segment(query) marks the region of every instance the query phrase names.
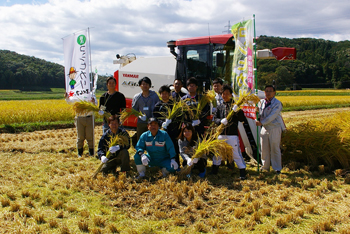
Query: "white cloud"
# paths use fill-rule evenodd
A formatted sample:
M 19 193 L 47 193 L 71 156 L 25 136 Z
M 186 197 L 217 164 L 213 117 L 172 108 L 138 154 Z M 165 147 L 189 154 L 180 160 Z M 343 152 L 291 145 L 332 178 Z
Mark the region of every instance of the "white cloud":
M 348 13 L 350 6 L 346 0 L 332 1 L 271 0 L 263 1 L 256 0 L 248 1 L 226 0 L 194 0 L 190 1 L 180 0 L 93 0 L 89 1 L 67 0 L 50 0 L 44 4 L 39 1 L 32 1 L 28 0 L 26 4 L 7 6 L 0 6 L 0 27 L 3 31 L 0 35 L 0 49 L 5 49 L 63 64 L 63 46 L 61 38 L 90 26 L 93 67 L 97 66 L 100 74 L 111 73 L 119 67 L 111 63 L 117 53 L 121 54 L 134 53 L 138 56 L 159 56 L 170 55 L 166 42 L 175 39 L 198 36 L 221 34 L 227 29 L 228 20 L 232 24 L 256 14 L 256 29 L 257 35 L 279 36 L 292 38 L 303 37 L 312 37 L 338 41 L 349 39 L 350 34 Z

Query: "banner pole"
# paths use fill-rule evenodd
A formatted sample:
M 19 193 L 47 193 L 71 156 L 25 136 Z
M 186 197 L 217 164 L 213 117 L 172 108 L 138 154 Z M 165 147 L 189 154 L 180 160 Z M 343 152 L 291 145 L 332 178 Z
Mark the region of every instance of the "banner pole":
M 255 14 L 253 14 L 254 30 L 254 52 L 255 56 L 254 57 L 254 67 L 255 73 L 254 71 L 255 77 L 255 92 L 258 97 L 258 82 L 257 69 L 257 65 L 256 48 L 256 36 L 255 19 Z M 260 156 L 259 152 L 260 146 L 259 126 L 257 126 L 257 156 L 258 168 L 257 170 L 259 173 L 260 169 L 260 163 L 259 165 L 260 160 Z M 257 110 L 256 115 L 257 120 L 259 117 L 259 113 Z M 258 104 L 256 104 L 256 107 L 258 107 Z

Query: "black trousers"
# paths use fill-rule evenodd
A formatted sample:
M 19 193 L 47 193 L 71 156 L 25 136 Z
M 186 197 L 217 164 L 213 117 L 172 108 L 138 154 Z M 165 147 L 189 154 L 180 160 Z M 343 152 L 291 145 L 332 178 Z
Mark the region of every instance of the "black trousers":
M 200 158 L 196 164 L 193 164 L 192 170 L 198 170 L 199 172 L 200 173 L 204 172 L 206 168 L 207 164 L 207 160 L 203 158 Z M 184 160 L 182 165 L 183 165 L 184 168 L 187 164 L 187 162 L 188 161 Z
M 124 149 L 116 153 L 116 156 L 113 157 L 113 156 L 104 164 L 101 170 L 102 172 L 107 174 L 111 172 L 114 173 L 115 173 L 117 166 L 121 165 L 121 170 L 122 172 L 131 170 L 130 169 L 130 159 L 128 150 Z

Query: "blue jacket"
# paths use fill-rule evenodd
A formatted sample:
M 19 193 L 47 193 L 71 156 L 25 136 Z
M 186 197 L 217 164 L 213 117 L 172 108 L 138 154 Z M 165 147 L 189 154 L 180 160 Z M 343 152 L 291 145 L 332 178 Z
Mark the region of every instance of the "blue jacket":
M 260 121 L 266 130 L 270 130 L 279 127 L 284 131 L 286 128 L 283 120 L 281 115 L 282 107 L 282 103 L 274 97 L 271 101 L 270 105 L 266 107 L 266 100 L 262 99 L 259 104 L 259 111 Z
M 175 149 L 172 141 L 170 137 L 167 132 L 159 129 L 155 137 L 153 137 L 150 131 L 145 132 L 141 135 L 139 140 L 135 148 L 137 152 L 137 153 L 142 152 L 142 153 L 146 150 L 149 155 L 152 159 L 161 159 L 168 158 L 172 159 L 175 158 L 176 152 L 175 154 Z

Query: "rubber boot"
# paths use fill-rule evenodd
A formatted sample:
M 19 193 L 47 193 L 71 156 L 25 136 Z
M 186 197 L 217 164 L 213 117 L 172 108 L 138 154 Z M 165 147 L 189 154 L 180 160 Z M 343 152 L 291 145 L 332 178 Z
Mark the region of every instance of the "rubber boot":
M 139 174 L 138 178 L 137 176 L 136 179 L 141 179 L 145 177 L 146 167 L 143 165 L 136 165 L 137 170 Z
M 83 153 L 83 148 L 78 148 L 78 157 L 82 157 Z
M 210 174 L 215 175 L 219 174 L 218 173 L 219 166 L 217 165 L 212 165 L 212 168 Z
M 205 168 L 204 172 L 199 173 L 198 175 L 200 178 L 204 178 L 206 173 L 206 169 Z
M 94 155 L 94 148 L 89 148 L 89 155 L 93 157 Z
M 240 178 L 241 180 L 245 180 L 246 178 L 246 169 L 240 169 Z

